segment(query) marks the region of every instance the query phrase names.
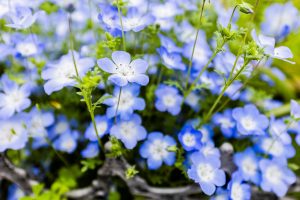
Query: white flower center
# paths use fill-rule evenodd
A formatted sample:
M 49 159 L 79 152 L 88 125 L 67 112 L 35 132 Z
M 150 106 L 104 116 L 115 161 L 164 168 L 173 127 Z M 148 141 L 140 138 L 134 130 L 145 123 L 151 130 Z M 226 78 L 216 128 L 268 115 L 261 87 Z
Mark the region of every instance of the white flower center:
M 160 160 L 164 158 L 168 155 L 168 153 L 167 149 L 168 145 L 167 143 L 160 140 L 156 140 L 150 145 L 149 150 L 150 152 L 152 157 L 156 160 Z
M 103 121 L 102 121 L 98 123 L 97 124 L 97 128 L 99 135 L 103 135 L 106 130 L 107 130 L 108 126 L 107 122 Z
M 124 91 L 121 93 L 119 105 L 119 110 L 126 110 L 130 108 L 134 105 L 134 98 L 131 92 L 125 91 Z M 116 98 L 116 101 L 118 101 L 118 98 Z
M 176 103 L 176 100 L 173 95 L 169 94 L 165 94 L 167 95 L 164 95 L 162 99 L 165 106 L 169 107 L 173 107 Z
M 284 148 L 283 144 L 280 142 L 271 138 L 267 138 L 266 140 L 265 138 L 262 144 L 262 146 L 265 152 L 270 153 L 272 155 L 277 156 L 281 156 L 283 154 Z
M 235 200 L 243 200 L 243 195 L 244 197 L 243 193 L 244 193 L 241 185 L 237 183 L 233 183 L 231 191 L 231 198 Z
M 73 148 L 75 144 L 74 143 L 73 139 L 71 139 L 63 141 L 62 145 L 63 149 L 69 150 Z
M 271 183 L 276 184 L 280 182 L 282 178 L 282 174 L 280 170 L 279 170 L 277 166 L 272 166 L 268 167 L 265 173 L 265 176 Z
M 134 71 L 132 67 L 130 65 L 126 65 L 121 63 L 120 64 L 116 64 L 117 68 L 116 69 L 118 73 L 123 75 L 124 76 L 132 76 L 134 75 Z
M 12 143 L 18 139 L 20 133 L 22 128 L 17 124 L 13 123 L 9 123 L 5 124 L 1 124 L 3 125 L 0 127 L 0 145 L 6 145 Z
M 249 116 L 245 116 L 247 117 L 243 117 L 241 120 L 241 123 L 246 130 L 251 131 L 256 129 L 257 125 L 256 120 Z
M 224 117 L 224 118 L 219 119 L 219 123 L 224 127 L 226 128 L 230 128 L 234 126 L 232 125 L 234 125 L 232 121 L 231 121 L 227 118 Z
M 55 132 L 59 134 L 64 133 L 68 128 L 68 123 L 66 122 L 58 122 L 55 128 Z
M 17 106 L 18 108 L 24 99 L 24 94 L 19 90 L 15 90 L 5 95 L 5 100 L 3 101 L 5 101 L 7 106 L 16 108 Z
M 242 170 L 246 173 L 252 175 L 254 175 L 256 173 L 257 167 L 255 163 L 256 162 L 252 160 L 252 159 L 248 157 L 242 160 Z
M 203 163 L 202 163 L 198 165 L 197 169 L 197 173 L 199 177 L 200 177 L 202 181 L 206 182 L 210 182 L 214 179 L 215 175 L 214 170 L 211 165 Z
M 182 140 L 183 140 L 184 145 L 189 146 L 187 147 L 192 147 L 196 145 L 196 140 L 195 136 L 190 133 L 185 133 L 183 136 Z
M 131 139 L 131 138 L 135 137 L 136 133 L 137 134 L 136 126 L 133 122 L 129 121 L 131 122 L 122 122 L 120 129 L 121 131 L 121 135 L 125 138 Z
M 37 51 L 37 47 L 32 43 L 19 43 L 16 48 L 18 52 L 19 52 L 24 56 L 29 56 L 35 54 Z

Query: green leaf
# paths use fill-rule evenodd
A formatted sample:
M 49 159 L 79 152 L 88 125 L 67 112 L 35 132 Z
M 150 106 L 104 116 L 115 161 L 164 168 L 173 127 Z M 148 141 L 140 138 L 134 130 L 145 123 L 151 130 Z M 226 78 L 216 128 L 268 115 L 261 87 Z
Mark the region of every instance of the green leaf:
M 101 104 L 106 100 L 113 97 L 112 95 L 104 95 L 98 99 L 95 103 L 93 103 L 94 108 L 95 108 L 97 107 Z
M 37 184 L 33 186 L 32 189 L 33 193 L 37 196 L 39 196 L 44 188 L 44 184 Z
M 288 167 L 294 171 L 296 171 L 300 169 L 300 166 L 294 163 L 288 163 Z
M 134 177 L 135 175 L 139 173 L 138 169 L 137 171 L 134 164 L 133 166 L 130 166 L 130 167 L 126 169 L 125 176 L 126 174 L 126 179 L 130 179 Z
M 180 90 L 182 92 L 184 92 L 184 89 L 183 88 L 178 81 L 170 80 L 166 80 L 168 81 L 164 81 L 164 83 L 170 86 L 173 86 Z
M 91 159 L 83 160 L 81 162 L 82 165 L 81 172 L 85 172 L 90 169 L 92 170 L 96 168 L 96 166 L 100 165 L 102 162 L 102 161 L 97 159 L 96 157 L 95 159 Z

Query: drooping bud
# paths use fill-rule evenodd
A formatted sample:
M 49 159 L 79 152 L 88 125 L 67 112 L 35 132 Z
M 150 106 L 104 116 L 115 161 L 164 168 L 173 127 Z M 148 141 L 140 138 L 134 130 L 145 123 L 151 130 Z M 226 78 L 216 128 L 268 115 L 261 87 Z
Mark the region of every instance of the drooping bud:
M 252 5 L 251 4 L 243 2 L 244 3 L 242 3 L 238 5 L 239 7 L 240 12 L 242 12 L 246 14 L 253 14 L 254 10 L 253 12 Z

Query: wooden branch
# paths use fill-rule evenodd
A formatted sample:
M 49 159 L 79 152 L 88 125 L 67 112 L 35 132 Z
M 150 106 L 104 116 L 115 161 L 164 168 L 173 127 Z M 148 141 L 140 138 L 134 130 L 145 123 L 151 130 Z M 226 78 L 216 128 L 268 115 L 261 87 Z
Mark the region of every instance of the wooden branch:
M 26 194 L 30 194 L 32 185 L 37 184 L 38 182 L 30 178 L 26 171 L 23 169 L 15 167 L 5 156 L 2 152 L 0 155 L 0 178 L 6 179 L 19 186 Z

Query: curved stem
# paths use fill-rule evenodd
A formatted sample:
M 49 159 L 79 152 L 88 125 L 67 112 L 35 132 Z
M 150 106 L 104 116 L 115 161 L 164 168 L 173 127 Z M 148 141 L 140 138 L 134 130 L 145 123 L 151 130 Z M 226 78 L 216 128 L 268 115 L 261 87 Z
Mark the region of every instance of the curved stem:
M 116 125 L 117 121 L 117 116 L 120 102 L 121 95 L 122 91 L 122 87 L 120 87 L 118 98 L 117 106 L 115 114 L 114 122 Z
M 123 46 L 123 50 L 126 51 L 126 43 L 124 30 L 123 26 L 123 22 L 122 17 L 121 10 L 119 2 L 119 0 L 117 0 L 118 16 L 119 14 L 120 23 L 122 31 L 122 36 Z
M 188 70 L 185 86 L 186 89 L 188 86 L 188 82 L 190 77 L 192 65 L 193 60 L 195 51 L 196 45 L 198 38 L 198 37 L 200 30 L 200 25 L 201 27 L 203 13 L 206 0 L 203 0 L 202 6 L 201 9 L 199 23 L 198 25 L 196 34 L 193 46 L 192 53 L 191 57 L 190 57 Z
M 231 29 L 232 20 L 235 12 L 236 10 L 239 6 L 240 5 L 236 5 L 234 8 L 232 13 L 227 27 L 230 29 Z
M 71 51 L 72 59 L 73 61 L 76 74 L 77 77 L 79 77 L 78 69 L 76 63 L 74 53 L 74 44 L 73 40 L 72 25 L 71 27 L 72 22 L 71 13 L 68 18 L 69 32 L 69 47 Z
M 198 75 L 187 90 L 187 92 L 185 92 L 183 101 L 185 100 L 188 95 L 192 92 L 193 88 L 197 83 L 201 77 L 202 75 L 208 67 L 209 65 L 212 61 L 217 55 L 220 51 L 220 49 L 217 49 L 210 58 L 206 64 L 202 69 Z M 225 43 L 225 42 L 224 40 L 220 48 L 222 48 Z

